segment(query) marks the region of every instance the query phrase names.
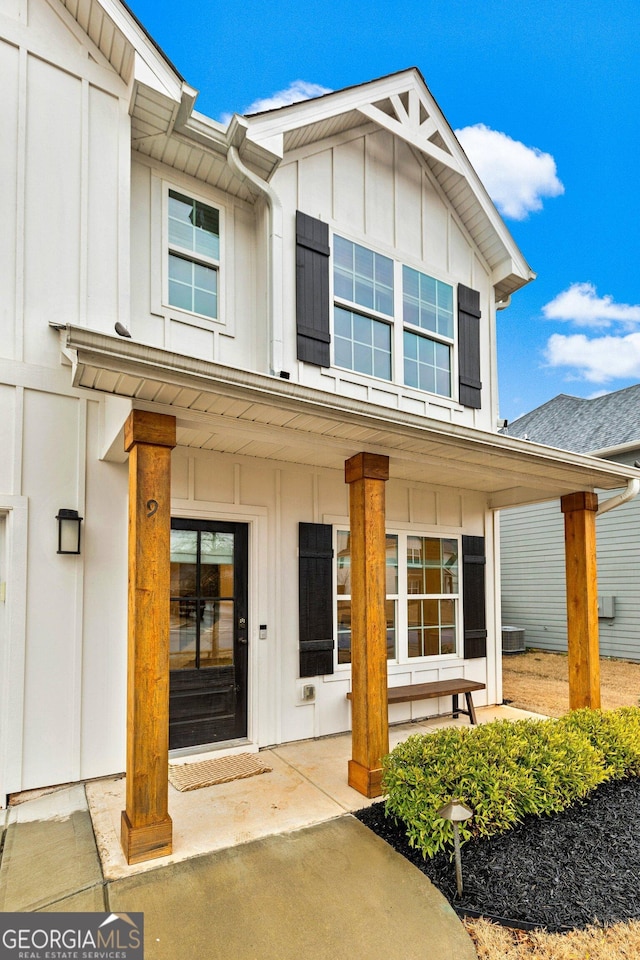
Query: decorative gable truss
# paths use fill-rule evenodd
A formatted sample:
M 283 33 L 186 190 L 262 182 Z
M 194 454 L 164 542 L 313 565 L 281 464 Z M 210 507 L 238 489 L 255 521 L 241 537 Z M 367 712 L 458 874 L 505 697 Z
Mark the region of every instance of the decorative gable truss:
M 530 281 L 534 276 L 428 88 L 419 70 L 413 68 L 401 72 L 311 100 L 247 117 L 247 137 L 253 144 L 270 150 L 281 157 L 299 149 L 310 147 L 330 137 L 363 127 L 368 122 L 391 133 L 404 141 L 420 156 L 489 268 L 497 300 L 502 300 Z
M 412 87 L 401 93 L 394 93 L 384 99 L 371 104 L 361 105 L 358 109 L 361 114 L 395 135 L 400 137 L 427 156 L 461 175 L 463 174 L 462 166 L 452 154 L 440 132 L 440 128 L 433 115 L 429 113 L 425 101 L 420 97 L 416 88 Z

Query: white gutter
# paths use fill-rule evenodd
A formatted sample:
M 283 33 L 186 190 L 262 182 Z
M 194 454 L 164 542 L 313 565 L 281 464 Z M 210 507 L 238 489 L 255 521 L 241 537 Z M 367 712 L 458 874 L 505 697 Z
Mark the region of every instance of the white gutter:
M 628 480 L 626 489 L 621 493 L 608 499 L 599 505 L 596 515 L 599 516 L 614 509 L 623 504 L 635 498 L 640 492 L 640 479 L 634 478 Z
M 282 281 L 283 259 L 283 218 L 281 201 L 273 188 L 244 165 L 235 146 L 228 146 L 228 163 L 236 175 L 249 181 L 265 196 L 269 213 L 268 232 L 268 274 L 267 278 L 268 288 L 268 324 L 270 332 L 270 359 L 271 373 L 278 376 L 283 368 L 283 294 Z

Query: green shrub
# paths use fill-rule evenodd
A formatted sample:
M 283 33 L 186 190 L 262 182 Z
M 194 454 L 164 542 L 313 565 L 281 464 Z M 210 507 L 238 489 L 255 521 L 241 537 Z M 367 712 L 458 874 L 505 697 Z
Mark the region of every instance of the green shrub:
M 557 721 L 525 719 L 513 722 L 504 720 L 469 728 L 450 728 L 411 737 L 397 747 L 383 760 L 387 815 L 405 822 L 409 842 L 428 857 L 453 844 L 453 826 L 438 816 L 440 807 L 451 799 L 460 800 L 473 810 L 473 818 L 459 828 L 462 843 L 473 836 L 488 837 L 512 828 L 525 814 L 547 814 L 561 810 L 585 795 L 610 776 L 603 752 L 576 722 L 576 729 Z
M 620 779 L 630 776 L 640 776 L 640 707 L 627 707 L 608 711 L 592 710 L 587 708 L 573 711 L 562 717 L 558 722 L 564 729 L 574 732 L 579 732 L 588 738 L 594 748 L 601 752 L 608 779 Z

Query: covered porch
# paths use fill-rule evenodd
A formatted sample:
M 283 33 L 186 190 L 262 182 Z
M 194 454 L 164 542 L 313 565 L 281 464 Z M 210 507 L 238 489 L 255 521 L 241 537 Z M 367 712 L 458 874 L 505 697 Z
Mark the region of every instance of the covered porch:
M 380 794 L 380 762 L 389 745 L 386 654 L 384 639 L 384 571 L 385 485 L 390 477 L 461 490 L 474 497 L 486 529 L 494 525 L 499 508 L 551 499 L 560 499 L 565 522 L 570 663 L 570 706 L 599 706 L 595 519 L 599 504 L 595 489 L 611 491 L 630 486 L 640 474 L 632 468 L 466 427 L 455 423 L 321 391 L 274 377 L 236 370 L 78 328 L 69 328 L 62 334 L 65 354 L 71 361 L 73 385 L 115 395 L 112 420 L 106 419 L 104 459 L 129 460 L 131 536 L 129 555 L 130 582 L 128 788 L 122 838 L 128 862 L 172 855 L 172 827 L 167 798 L 167 624 L 160 613 L 166 605 L 170 503 L 170 451 L 177 445 L 341 470 L 349 487 L 354 611 L 352 665 L 353 703 L 349 788 L 370 799 Z M 495 669 L 496 641 L 492 635 L 486 651 Z M 145 686 L 152 679 L 153 697 Z M 340 773 L 346 783 L 345 764 Z
M 351 735 L 343 734 L 319 739 L 294 742 L 261 751 L 256 756 L 272 769 L 269 773 L 181 793 L 169 784 L 168 803 L 174 826 L 173 850 L 161 859 L 127 864 L 120 841 L 120 815 L 126 791 L 123 778 L 109 778 L 88 783 L 85 787 L 105 879 L 117 879 L 266 837 L 300 829 L 331 820 L 363 808 L 373 803 L 348 785 L 345 773 L 351 754 Z M 411 735 L 428 733 L 449 726 L 469 727 L 468 719 L 434 718 L 414 722 L 394 724 L 390 727 L 390 749 Z M 499 719 L 514 720 L 538 715 L 506 706 L 478 708 L 478 723 Z M 217 756 L 216 752 L 172 759 L 171 764 L 194 763 Z

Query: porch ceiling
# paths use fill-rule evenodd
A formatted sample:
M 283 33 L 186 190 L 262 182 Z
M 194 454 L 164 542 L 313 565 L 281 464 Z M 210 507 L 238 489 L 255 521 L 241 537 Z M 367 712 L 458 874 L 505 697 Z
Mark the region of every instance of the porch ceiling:
M 60 330 L 63 355 L 72 364 L 72 385 L 130 399 L 136 408 L 176 415 L 178 445 L 285 462 L 343 470 L 345 459 L 362 450 L 390 456 L 390 477 L 477 492 L 486 496 L 489 507 L 497 508 L 552 499 L 581 490 L 611 490 L 625 486 L 629 479 L 640 478 L 640 471 L 631 467 L 449 423 L 328 393 L 275 377 L 231 368 L 74 326 Z

